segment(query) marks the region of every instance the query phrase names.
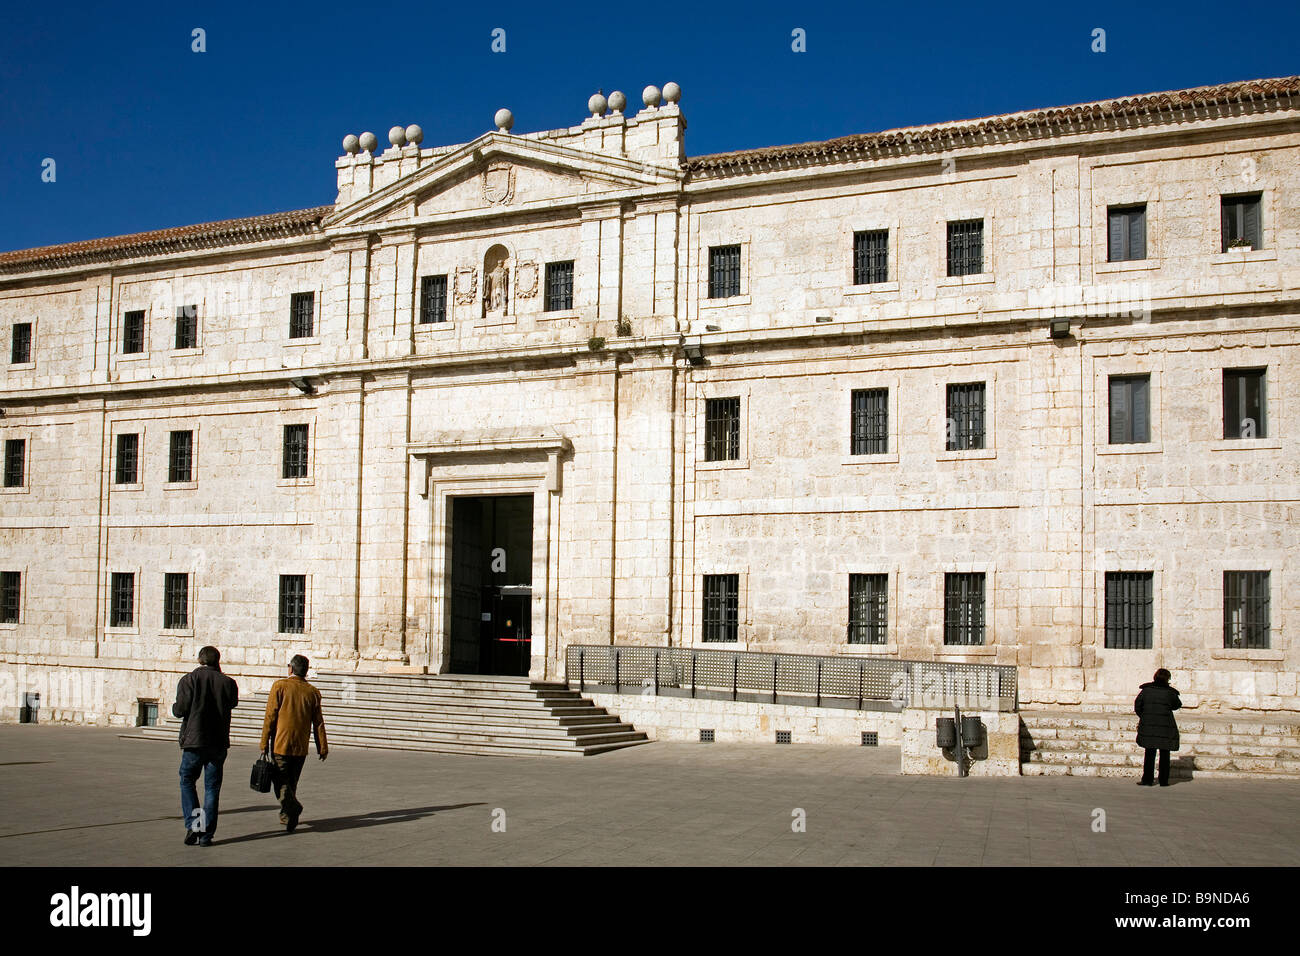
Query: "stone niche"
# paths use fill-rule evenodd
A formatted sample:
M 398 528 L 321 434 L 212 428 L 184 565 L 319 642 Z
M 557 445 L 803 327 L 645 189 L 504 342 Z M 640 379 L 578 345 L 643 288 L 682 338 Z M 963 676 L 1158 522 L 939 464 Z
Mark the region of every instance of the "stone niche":
M 500 244 L 494 244 L 485 253 L 483 262 L 482 309 L 481 317 L 485 319 L 492 317 L 502 319 L 510 313 L 510 277 L 513 265 L 513 260 L 508 249 Z

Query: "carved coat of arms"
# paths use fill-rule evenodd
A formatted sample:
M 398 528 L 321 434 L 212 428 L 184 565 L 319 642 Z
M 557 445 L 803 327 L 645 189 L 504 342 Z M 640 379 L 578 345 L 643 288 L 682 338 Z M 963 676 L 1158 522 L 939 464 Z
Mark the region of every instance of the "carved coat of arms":
M 509 204 L 513 199 L 515 184 L 515 171 L 512 164 L 505 162 L 491 163 L 482 174 L 482 189 L 485 200 L 490 204 L 499 205 Z
M 460 305 L 467 305 L 473 303 L 476 297 L 477 281 L 477 274 L 475 268 L 471 266 L 464 266 L 456 268 L 454 283 L 454 295 L 456 303 Z

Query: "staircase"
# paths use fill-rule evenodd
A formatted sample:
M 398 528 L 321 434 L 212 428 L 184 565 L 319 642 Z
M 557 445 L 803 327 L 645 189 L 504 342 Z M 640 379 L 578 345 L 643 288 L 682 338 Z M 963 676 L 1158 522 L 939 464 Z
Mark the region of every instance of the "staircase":
M 1179 729 L 1181 749 L 1171 753 L 1171 779 L 1213 778 L 1295 779 L 1300 776 L 1300 716 L 1244 715 L 1191 716 L 1175 713 Z M 1054 710 L 1021 711 L 1020 747 L 1022 775 L 1058 775 L 1139 778 L 1145 752 L 1135 743 L 1137 718 L 1135 714 Z
M 533 681 L 525 677 L 463 676 L 407 676 L 320 674 L 310 680 L 322 693 L 328 746 L 451 753 L 501 755 L 589 756 L 648 742 L 646 734 L 625 723 L 560 682 Z M 231 720 L 231 742 L 257 745 L 266 705 L 266 693 L 242 698 Z M 159 725 L 121 736 L 177 741 L 180 720 L 170 718 L 163 724 L 161 713 Z

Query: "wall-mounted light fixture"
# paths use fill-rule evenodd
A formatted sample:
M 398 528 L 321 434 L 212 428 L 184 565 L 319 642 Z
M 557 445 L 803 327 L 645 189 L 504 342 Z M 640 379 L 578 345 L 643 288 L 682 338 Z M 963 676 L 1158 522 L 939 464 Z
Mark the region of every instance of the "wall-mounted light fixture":
M 831 316 L 815 316 L 815 322 L 820 323 L 828 323 L 834 320 Z
M 687 359 L 692 366 L 699 366 L 704 364 L 704 359 L 701 347 L 697 344 L 689 344 L 684 346 L 684 351 Z
M 291 379 L 290 383 L 305 395 L 311 395 L 315 394 L 315 388 L 305 377 Z
M 1056 339 L 1064 339 L 1070 337 L 1070 321 L 1067 317 L 1066 319 L 1054 319 L 1050 321 L 1049 329 L 1051 338 Z

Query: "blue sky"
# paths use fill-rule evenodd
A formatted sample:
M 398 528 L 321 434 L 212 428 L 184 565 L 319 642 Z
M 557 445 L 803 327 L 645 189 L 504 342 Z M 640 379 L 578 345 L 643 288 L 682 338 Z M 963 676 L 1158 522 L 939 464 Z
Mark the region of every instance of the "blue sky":
M 336 198 L 333 164 L 345 133 L 372 130 L 383 140 L 392 124 L 420 123 L 426 145 L 465 142 L 489 130 L 497 107 L 513 109 L 518 133 L 578 124 L 590 93 L 622 89 L 635 105 L 645 84 L 680 83 L 691 155 L 785 143 L 1132 94 L 1300 72 L 1300 4 L 1267 4 L 1264 15 L 1224 2 L 1014 4 L 837 2 L 572 4 L 501 1 L 474 4 L 294 3 L 145 3 L 8 5 L 0 44 L 0 214 L 0 249 L 13 249 L 326 204 Z M 491 52 L 491 30 L 506 29 L 506 53 Z M 191 52 L 191 30 L 205 29 L 207 52 Z M 1091 51 L 1093 29 L 1106 29 L 1106 53 Z M 807 52 L 791 51 L 793 29 L 805 29 Z M 55 160 L 55 182 L 41 181 L 45 159 Z

